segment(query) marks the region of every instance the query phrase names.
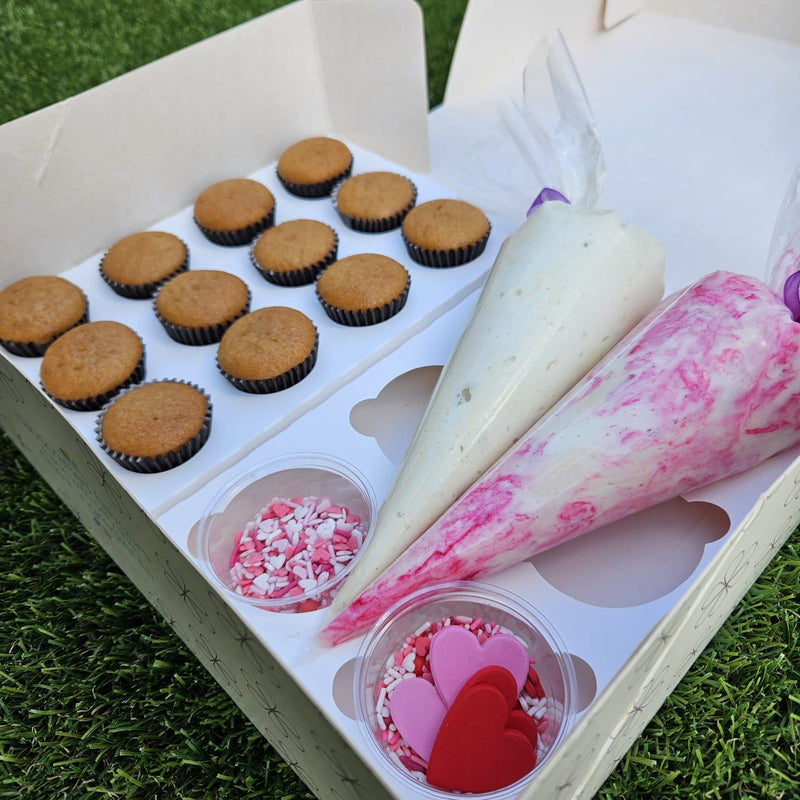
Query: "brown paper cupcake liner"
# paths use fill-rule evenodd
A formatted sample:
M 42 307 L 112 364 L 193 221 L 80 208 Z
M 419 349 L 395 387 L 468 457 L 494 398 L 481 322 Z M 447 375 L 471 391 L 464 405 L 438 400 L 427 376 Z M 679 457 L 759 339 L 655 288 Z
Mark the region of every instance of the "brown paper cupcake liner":
M 367 233 L 382 233 L 399 228 L 405 217 L 416 204 L 417 194 L 417 186 L 410 180 L 413 192 L 412 198 L 408 205 L 399 212 L 388 217 L 376 219 L 355 217 L 343 213 L 339 210 L 336 198 L 339 188 L 343 181 L 336 185 L 333 194 L 334 204 L 338 215 L 345 224 L 350 228 L 357 231 Z
M 50 345 L 54 342 L 62 335 L 73 328 L 86 323 L 89 321 L 88 305 L 88 299 L 86 310 L 80 319 L 79 319 L 71 326 L 44 343 L 22 342 L 0 339 L 0 345 L 9 352 L 14 355 L 25 357 L 39 357 L 43 356 Z
M 253 295 L 248 288 L 247 302 L 240 312 L 225 322 L 212 326 L 193 328 L 177 325 L 166 320 L 159 312 L 154 301 L 153 305 L 155 315 L 169 336 L 178 343 L 191 346 L 200 346 L 218 343 L 227 329 L 237 320 L 249 312 Z
M 114 292 L 121 296 L 132 299 L 150 299 L 162 285 L 179 274 L 189 269 L 190 258 L 188 245 L 181 240 L 185 248 L 186 256 L 183 262 L 171 273 L 161 280 L 137 285 L 123 284 L 113 280 L 107 276 L 103 269 L 103 265 L 105 258 L 105 254 L 100 262 L 99 268 L 101 276 Z
M 95 428 L 96 438 L 101 448 L 115 461 L 124 468 L 134 472 L 149 474 L 162 472 L 179 466 L 192 457 L 204 446 L 210 434 L 212 417 L 212 406 L 210 396 L 199 386 L 188 381 L 175 379 L 174 383 L 182 383 L 192 387 L 204 395 L 207 402 L 207 408 L 204 421 L 197 433 L 177 449 L 154 457 L 146 456 L 133 456 L 122 453 L 111 448 L 106 444 L 101 434 L 102 426 L 102 421 L 107 409 L 103 409 L 98 416 Z
M 238 246 L 250 244 L 255 237 L 274 224 L 275 214 L 275 205 L 274 203 L 271 212 L 257 222 L 241 229 L 226 231 L 219 231 L 208 228 L 202 225 L 195 219 L 195 222 L 203 234 L 213 243 L 225 246 Z
M 405 289 L 396 299 L 380 307 L 364 310 L 353 311 L 338 308 L 329 304 L 317 293 L 318 299 L 329 318 L 340 324 L 354 327 L 361 326 L 367 326 L 380 323 L 389 319 L 398 313 L 405 306 L 410 290 L 411 280 L 409 276 Z
M 482 254 L 488 241 L 491 230 L 491 224 L 484 237 L 474 244 L 464 247 L 446 250 L 433 250 L 422 248 L 409 241 L 404 235 L 403 238 L 407 251 L 412 260 L 425 266 L 436 268 L 448 268 L 458 266 L 474 260 Z
M 274 393 L 289 388 L 304 379 L 311 371 L 315 365 L 317 359 L 319 340 L 319 335 L 317 331 L 314 345 L 310 353 L 302 362 L 276 377 L 264 379 L 243 379 L 232 375 L 224 370 L 217 359 L 217 365 L 221 373 L 234 387 L 243 392 L 254 394 L 263 394 Z
M 330 179 L 310 184 L 301 184 L 286 180 L 276 170 L 276 174 L 280 182 L 289 193 L 296 196 L 313 199 L 314 198 L 329 197 L 335 186 L 350 176 L 352 171 L 353 162 L 351 162 L 347 169 Z
M 46 394 L 56 403 L 68 409 L 76 411 L 97 411 L 103 408 L 112 399 L 125 390 L 140 383 L 144 379 L 145 371 L 145 357 L 143 344 L 142 356 L 130 376 L 116 387 L 102 394 L 92 397 L 74 400 L 60 398 L 52 394 L 42 387 Z
M 339 236 L 334 230 L 334 244 L 331 250 L 323 259 L 312 265 L 295 270 L 283 271 L 277 271 L 263 268 L 258 262 L 254 254 L 254 249 L 250 249 L 250 262 L 264 279 L 276 285 L 285 286 L 301 286 L 313 283 L 326 268 L 336 260 L 338 251 Z

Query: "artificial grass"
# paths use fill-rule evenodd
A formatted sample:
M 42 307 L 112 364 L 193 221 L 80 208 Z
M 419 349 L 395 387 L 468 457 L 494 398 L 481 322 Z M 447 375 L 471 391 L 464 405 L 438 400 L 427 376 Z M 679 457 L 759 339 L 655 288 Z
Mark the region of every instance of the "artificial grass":
M 0 771 L 0 797 L 43 798 L 313 798 L 309 792 L 34 471 L 6 437 L 0 436 Z M 796 531 L 597 794 L 600 800 L 646 798 L 787 798 L 800 796 L 800 711 L 797 584 L 800 577 L 800 535 Z M 123 0 L 40 0 L 21 2 L 0 1 L 0 121 L 8 121 L 284 3 L 236 0 Z M 466 0 L 429 0 L 421 3 L 425 17 L 431 104 L 442 100 L 446 74 Z

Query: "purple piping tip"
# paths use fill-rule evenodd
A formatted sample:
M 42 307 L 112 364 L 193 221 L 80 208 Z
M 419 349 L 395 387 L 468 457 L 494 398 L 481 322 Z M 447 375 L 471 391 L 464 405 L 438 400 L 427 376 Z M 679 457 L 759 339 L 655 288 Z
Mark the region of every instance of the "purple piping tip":
M 794 321 L 800 321 L 800 270 L 789 275 L 784 284 L 783 295 L 784 302 L 791 312 Z
M 561 201 L 569 204 L 569 200 L 557 190 L 550 188 L 543 188 L 537 196 L 528 210 L 526 216 L 530 216 L 533 211 L 539 206 L 548 201 L 555 200 Z

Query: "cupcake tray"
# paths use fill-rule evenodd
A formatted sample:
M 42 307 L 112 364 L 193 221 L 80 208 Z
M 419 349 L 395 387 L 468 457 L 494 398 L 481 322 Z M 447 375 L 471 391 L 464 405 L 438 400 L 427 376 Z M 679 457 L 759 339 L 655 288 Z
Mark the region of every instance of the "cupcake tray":
M 90 446 L 96 448 L 104 467 L 155 517 L 208 482 L 217 472 L 239 462 L 250 450 L 267 441 L 396 348 L 481 285 L 509 228 L 497 220 L 483 255 L 463 265 L 445 269 L 424 267 L 408 257 L 399 229 L 372 235 L 349 229 L 338 216 L 332 198 L 307 199 L 293 196 L 282 187 L 275 173 L 275 162 L 247 176 L 266 184 L 276 198 L 275 225 L 291 219 L 314 218 L 331 225 L 339 237 L 338 258 L 371 251 L 399 260 L 411 275 L 411 287 L 405 307 L 391 319 L 370 326 L 350 327 L 331 321 L 318 301 L 313 284 L 298 287 L 276 286 L 263 278 L 249 260 L 250 246 L 228 247 L 208 242 L 194 222 L 190 206 L 150 227 L 172 233 L 184 240 L 190 251 L 190 269 L 220 269 L 241 277 L 252 291 L 251 310 L 273 305 L 290 306 L 308 315 L 319 331 L 317 363 L 306 378 L 288 389 L 268 394 L 251 394 L 235 389 L 216 368 L 217 345 L 188 346 L 173 341 L 155 316 L 152 299 L 129 299 L 113 292 L 98 273 L 103 251 L 60 274 L 82 288 L 89 299 L 89 320 L 121 320 L 139 334 L 145 345 L 145 379 L 183 379 L 196 384 L 210 395 L 213 411 L 211 433 L 205 447 L 181 467 L 155 475 L 138 475 L 115 464 L 97 445 L 95 431 L 98 413 L 73 411 L 55 406 Z M 383 157 L 348 142 L 354 155 L 354 174 L 380 169 L 407 175 L 417 185 L 418 203 L 453 195 L 452 191 Z M 40 360 L 10 356 L 17 369 L 37 385 Z
M 206 506 L 226 483 L 266 459 L 305 451 L 345 458 L 367 476 L 378 503 L 384 497 L 439 372 L 455 343 L 505 235 L 520 223 L 531 198 L 531 175 L 516 149 L 498 136 L 497 99 L 516 92 L 533 45 L 560 25 L 599 121 L 608 172 L 606 201 L 623 219 L 648 228 L 666 244 L 668 292 L 716 267 L 760 274 L 781 196 L 797 156 L 788 144 L 800 124 L 794 99 L 800 37 L 783 19 L 789 10 L 776 1 L 754 22 L 744 2 L 729 2 L 723 27 L 708 26 L 717 5 L 710 0 L 672 3 L 672 17 L 641 10 L 642 3 L 579 1 L 568 14 L 548 2 L 470 0 L 456 50 L 444 106 L 425 116 L 423 39 L 417 6 L 404 0 L 375 4 L 339 0 L 301 1 L 41 114 L 3 128 L 3 163 L 20 190 L 5 224 L 11 277 L 20 264 L 44 264 L 85 288 L 92 319 L 120 319 L 145 339 L 147 379 L 177 377 L 196 382 L 210 394 L 215 411 L 209 443 L 190 461 L 158 476 L 129 473 L 107 457 L 94 440 L 95 413 L 70 412 L 52 403 L 38 387 L 38 361 L 0 354 L 2 426 L 223 687 L 319 798 L 415 798 L 371 756 L 354 716 L 352 681 L 359 639 L 326 651 L 314 639 L 329 613 L 277 614 L 230 601 L 209 581 L 198 550 L 198 524 Z M 486 579 L 539 607 L 565 641 L 579 676 L 579 715 L 569 735 L 521 799 L 591 797 L 800 519 L 800 447 L 773 457 L 753 470 L 621 521 Z M 193 348 L 174 343 L 155 319 L 150 303 L 115 296 L 98 275 L 100 247 L 143 227 L 169 229 L 188 242 L 192 268 L 226 269 L 243 277 L 253 292 L 253 306 L 288 304 L 310 315 L 321 333 L 318 363 L 307 378 L 287 391 L 264 396 L 240 394 L 216 370 L 213 345 Z M 233 176 L 236 165 L 274 191 L 277 223 L 300 215 L 321 219 L 338 230 L 340 256 L 372 249 L 403 262 L 413 277 L 408 303 L 396 317 L 371 328 L 344 328 L 328 320 L 310 287 L 277 287 L 263 280 L 248 261 L 247 248 L 225 249 L 205 241 L 191 219 L 190 197 L 215 180 Z M 416 182 L 419 203 L 438 196 L 460 197 L 482 207 L 494 225 L 487 249 L 477 261 L 451 270 L 431 270 L 408 260 L 398 231 L 370 236 L 345 229 L 329 201 L 289 197 L 275 178 L 273 157 L 294 140 L 329 130 L 353 145 L 356 172 L 389 168 Z M 124 114 L 117 129 L 135 132 L 116 151 L 111 136 L 99 148 L 92 137 L 109 106 Z M 159 125 L 176 133 L 162 138 L 167 154 L 146 149 Z M 80 211 L 79 218 L 61 222 L 65 197 Z M 98 243 L 95 217 L 109 220 L 106 244 Z M 174 108 L 150 101 L 175 86 Z M 128 195 L 119 197 L 117 170 L 128 180 Z M 215 174 L 198 175 L 197 165 L 215 162 Z M 262 81 L 279 68 L 286 81 Z M 210 114 L 221 109 L 218 126 L 206 125 Z

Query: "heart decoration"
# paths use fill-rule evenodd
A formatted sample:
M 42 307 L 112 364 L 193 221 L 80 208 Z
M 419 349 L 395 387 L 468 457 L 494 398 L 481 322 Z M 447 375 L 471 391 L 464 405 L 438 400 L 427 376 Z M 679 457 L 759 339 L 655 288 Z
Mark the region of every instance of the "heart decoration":
M 508 786 L 527 775 L 536 765 L 536 748 L 526 732 L 515 726 L 521 723 L 518 714 L 508 723 L 515 710 L 509 705 L 507 694 L 491 682 L 484 683 L 477 676 L 463 688 L 446 714 L 435 740 L 426 775 L 429 785 L 449 791 L 472 792 L 488 792 Z
M 391 699 L 391 711 L 392 719 L 403 738 L 424 760 L 429 761 L 435 739 L 448 708 L 442 700 L 435 686 L 426 679 L 416 677 L 405 679 L 395 687 Z
M 515 678 L 517 696 L 522 689 L 528 675 L 529 661 L 525 646 L 515 637 L 509 634 L 498 633 L 491 636 L 482 643 L 466 627 L 451 626 L 440 629 L 430 640 L 430 665 L 434 682 L 447 706 L 451 706 L 467 680 L 482 667 L 496 665 L 506 668 Z

